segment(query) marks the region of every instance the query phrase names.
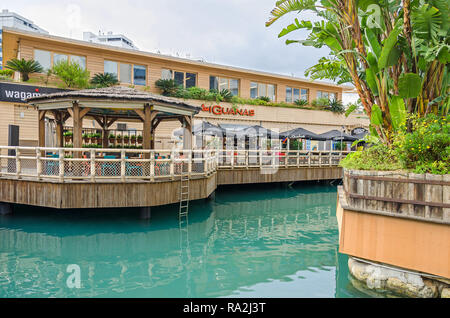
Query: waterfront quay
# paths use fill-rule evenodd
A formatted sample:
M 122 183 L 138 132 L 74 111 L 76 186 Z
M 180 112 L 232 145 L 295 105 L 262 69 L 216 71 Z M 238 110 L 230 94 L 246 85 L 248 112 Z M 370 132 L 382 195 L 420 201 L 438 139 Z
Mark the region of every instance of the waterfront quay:
M 180 202 L 180 183 L 183 175 L 187 175 L 190 183 L 189 200 L 203 199 L 211 196 L 219 185 L 270 183 L 321 180 L 333 180 L 342 178 L 342 168 L 338 167 L 339 161 L 349 153 L 337 151 L 297 151 L 238 150 L 228 151 L 198 150 L 157 150 L 62 148 L 18 147 L 1 146 L 0 202 L 63 209 L 123 207 L 150 207 Z M 84 154 L 77 158 L 73 154 L 77 152 Z M 58 154 L 50 156 L 46 153 Z

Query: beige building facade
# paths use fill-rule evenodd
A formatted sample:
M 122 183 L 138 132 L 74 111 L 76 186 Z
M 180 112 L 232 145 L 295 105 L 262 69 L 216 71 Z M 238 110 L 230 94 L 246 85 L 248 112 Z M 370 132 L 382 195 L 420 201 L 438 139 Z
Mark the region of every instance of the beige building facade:
M 194 100 L 188 102 L 203 108 L 194 118 L 194 124 L 206 120 L 214 124 L 225 123 L 247 125 L 258 125 L 280 132 L 300 127 L 310 130 L 316 133 L 321 133 L 334 129 L 349 131 L 359 127 L 368 128 L 369 121 L 364 114 L 346 116 L 326 111 L 296 108 L 292 102 L 297 99 L 303 99 L 310 103 L 318 97 L 342 99 L 342 93 L 350 88 L 332 84 L 239 68 L 196 61 L 140 51 L 119 48 L 59 37 L 28 32 L 15 29 L 5 28 L 3 32 L 3 57 L 4 63 L 13 58 L 33 59 L 39 61 L 44 68 L 50 68 L 59 60 L 75 61 L 90 72 L 91 77 L 99 73 L 114 73 L 123 85 L 159 94 L 159 89 L 154 85 L 157 80 L 163 78 L 171 78 L 186 88 L 194 86 L 208 90 L 212 88 L 222 89 L 227 88 L 240 98 L 248 99 L 267 95 L 273 102 L 286 103 L 289 107 L 243 105 Z M 23 102 L 13 102 L 3 99 L 0 103 L 0 144 L 7 144 L 8 124 L 20 125 L 20 142 L 24 145 L 37 145 L 37 111 Z M 156 148 L 170 148 L 174 141 L 173 131 L 180 128 L 180 122 L 161 123 L 156 130 Z M 45 74 L 32 74 L 31 83 L 16 83 L 40 87 L 47 85 L 55 87 L 61 84 L 54 78 L 47 78 Z M 142 130 L 142 124 L 134 122 L 116 122 L 110 129 L 121 128 Z M 95 121 L 88 118 L 82 123 L 85 128 L 100 128 Z M 70 118 L 65 125 L 71 126 Z

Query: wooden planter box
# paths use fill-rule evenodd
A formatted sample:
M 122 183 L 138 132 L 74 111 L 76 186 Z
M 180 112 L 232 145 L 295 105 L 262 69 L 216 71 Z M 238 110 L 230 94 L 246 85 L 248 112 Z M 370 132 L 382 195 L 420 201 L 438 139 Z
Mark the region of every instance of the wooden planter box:
M 344 169 L 344 191 L 348 204 L 354 208 L 385 212 L 447 222 L 450 222 L 450 175 L 417 174 L 405 172 L 389 171 L 370 171 L 352 170 Z
M 415 174 L 401 171 L 364 171 L 344 169 L 343 186 L 338 186 L 338 200 L 336 213 L 339 231 L 339 252 L 364 260 L 390 265 L 419 273 L 426 273 L 445 278 L 448 285 L 450 280 L 450 175 Z

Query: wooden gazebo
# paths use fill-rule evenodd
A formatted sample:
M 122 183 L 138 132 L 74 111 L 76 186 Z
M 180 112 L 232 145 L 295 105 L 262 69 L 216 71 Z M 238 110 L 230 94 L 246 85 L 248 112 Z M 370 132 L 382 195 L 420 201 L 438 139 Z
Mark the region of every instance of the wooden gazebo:
M 150 93 L 135 89 L 118 86 L 113 87 L 61 92 L 43 95 L 28 99 L 27 102 L 37 108 L 39 115 L 39 147 L 45 147 L 45 115 L 51 112 L 56 122 L 57 147 L 63 147 L 63 125 L 71 116 L 73 121 L 73 148 L 82 148 L 83 118 L 92 118 L 99 124 L 103 131 L 103 148 L 108 147 L 108 130 L 112 124 L 118 120 L 139 121 L 143 123 L 143 149 L 154 149 L 155 133 L 156 127 L 163 121 L 178 120 L 186 130 L 184 148 L 189 150 L 192 146 L 192 117 L 199 112 L 200 108 L 186 103 L 176 99 Z

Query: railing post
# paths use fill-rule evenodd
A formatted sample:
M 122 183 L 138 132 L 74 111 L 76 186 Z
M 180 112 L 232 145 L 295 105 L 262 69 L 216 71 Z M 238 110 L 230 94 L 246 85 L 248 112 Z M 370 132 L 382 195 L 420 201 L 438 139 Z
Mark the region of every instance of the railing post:
M 231 153 L 231 168 L 234 169 L 235 154 L 234 149 L 234 147 Z
M 246 169 L 249 169 L 249 160 L 250 162 L 249 157 L 249 150 L 245 150 L 245 163 Z
M 332 152 L 330 148 L 329 155 L 329 166 L 332 166 Z
M 193 154 L 191 149 L 189 152 L 188 169 L 188 176 L 191 177 L 192 170 L 192 166 Z
M 21 169 L 20 152 L 19 148 L 17 147 L 15 147 L 16 161 L 16 175 L 18 179 L 20 179 Z
M 309 151 L 308 152 L 308 167 L 311 167 L 311 153 L 313 152 Z
M 91 181 L 93 182 L 95 181 L 96 167 L 96 157 L 95 150 L 93 149 L 91 149 L 90 156 L 90 171 Z
M 171 153 L 170 170 L 170 175 L 172 180 L 174 180 L 175 173 L 174 168 L 174 161 L 175 153 L 173 149 L 172 149 Z
M 40 180 L 41 178 L 42 169 L 41 158 L 41 153 L 39 149 L 40 148 L 36 148 L 36 167 L 37 179 Z
M 64 150 L 63 148 L 59 148 L 58 152 L 59 152 L 58 158 L 59 160 L 59 178 L 60 182 L 64 182 L 64 174 L 65 170 L 64 163 Z
M 154 181 L 155 177 L 155 155 L 154 151 L 150 151 L 150 173 L 151 181 Z
M 259 156 L 259 161 L 260 169 L 262 169 L 262 150 L 260 149 L 258 150 Z
M 125 154 L 125 150 L 121 150 L 121 180 L 124 181 L 125 181 L 126 171 Z
M 296 158 L 297 164 L 297 168 L 301 167 L 300 166 L 300 150 L 297 150 L 296 154 L 297 152 Z
M 322 165 L 322 151 L 319 151 L 319 167 L 323 166 Z

